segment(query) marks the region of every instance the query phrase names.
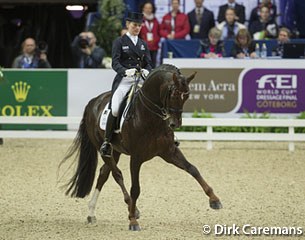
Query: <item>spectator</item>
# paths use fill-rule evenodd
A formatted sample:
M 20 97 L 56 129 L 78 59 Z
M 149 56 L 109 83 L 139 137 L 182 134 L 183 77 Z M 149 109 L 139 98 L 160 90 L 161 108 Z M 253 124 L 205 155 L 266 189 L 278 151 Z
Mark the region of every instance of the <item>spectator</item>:
M 219 8 L 218 17 L 217 19 L 218 23 L 225 21 L 225 14 L 227 9 L 229 8 L 233 8 L 235 11 L 236 17 L 235 15 L 235 20 L 243 24 L 244 24 L 245 20 L 245 7 L 242 5 L 235 2 L 235 0 L 228 0 L 228 3 L 220 6 Z
M 162 22 L 160 28 L 160 33 L 161 37 L 163 37 L 167 39 L 183 39 L 189 34 L 190 30 L 189 22 L 188 20 L 188 16 L 180 11 L 179 8 L 180 1 L 178 0 L 171 0 L 172 10 L 172 11 L 167 14 L 163 17 Z
M 144 2 L 141 6 L 141 12 L 143 13 L 144 17 L 144 24 L 142 24 L 142 27 L 140 33 L 140 37 L 147 43 L 149 51 L 150 51 L 152 62 L 152 67 L 154 68 L 156 67 L 157 55 L 159 47 L 160 36 L 159 33 L 160 30 L 158 21 L 154 15 L 155 11 L 155 5 L 149 0 Z
M 222 31 L 221 40 L 234 39 L 235 37 L 235 36 L 240 29 L 242 29 L 246 28 L 245 25 L 244 25 L 240 23 L 235 20 L 236 18 L 235 11 L 233 8 L 229 8 L 226 10 L 225 17 L 225 21 L 224 21 L 217 25 L 217 28 Z
M 257 57 L 255 51 L 255 44 L 252 40 L 251 36 L 248 30 L 246 29 L 240 29 L 237 34 L 235 38 L 235 40 L 231 50 L 230 56 L 236 58 L 240 59 L 247 58 L 255 58 Z
M 32 38 L 26 38 L 22 44 L 22 54 L 16 57 L 13 62 L 12 67 L 13 68 L 51 68 L 51 66 L 49 62 L 48 63 L 47 55 L 45 51 L 42 51 L 36 48 L 36 43 L 34 39 Z
M 204 7 L 203 4 L 204 0 L 195 0 L 195 6 L 196 6 L 192 11 L 188 13 L 188 17 L 190 26 L 190 35 L 192 39 L 204 39 L 208 38 L 208 34 L 211 28 L 215 26 L 214 16 L 213 12 Z
M 250 15 L 249 24 L 249 28 L 251 27 L 252 23 L 258 20 L 259 20 L 260 15 L 261 13 L 260 8 L 261 10 L 262 6 L 266 6 L 269 10 L 270 16 L 270 20 L 271 20 L 275 22 L 277 14 L 277 8 L 275 4 L 273 4 L 271 0 L 262 0 L 260 4 L 258 4 L 258 6 L 253 9 L 252 10 Z
M 122 36 L 128 32 L 128 29 L 125 27 L 124 27 L 121 29 L 120 36 Z
M 291 33 L 289 29 L 284 27 L 282 28 L 280 28 L 278 38 L 277 45 L 272 51 L 272 56 L 277 56 L 282 57 L 283 55 L 283 47 L 284 43 L 288 43 L 290 40 Z
M 296 0 L 294 1 L 295 5 L 295 10 L 296 10 L 294 15 L 295 15 L 296 22 L 296 26 L 298 30 L 299 36 L 297 37 L 301 38 L 305 38 L 305 13 L 304 15 L 305 9 L 305 1 L 303 0 Z
M 270 19 L 270 16 L 269 9 L 266 5 L 262 5 L 261 9 L 260 10 L 260 15 L 259 20 L 254 21 L 249 28 L 249 30 L 254 40 L 260 40 L 265 39 L 276 38 L 278 34 L 278 27 L 274 20 Z
M 215 27 L 209 31 L 208 38 L 200 41 L 200 47 L 197 53 L 197 57 L 204 58 L 219 58 L 223 56 L 224 48 L 223 42 L 221 41 L 220 40 L 221 35 L 221 31 Z
M 73 55 L 75 63 L 76 68 L 101 68 L 102 66 L 102 61 L 105 55 L 105 50 L 100 47 L 96 45 L 96 38 L 93 32 L 82 32 L 77 36 L 75 37 L 71 45 Z

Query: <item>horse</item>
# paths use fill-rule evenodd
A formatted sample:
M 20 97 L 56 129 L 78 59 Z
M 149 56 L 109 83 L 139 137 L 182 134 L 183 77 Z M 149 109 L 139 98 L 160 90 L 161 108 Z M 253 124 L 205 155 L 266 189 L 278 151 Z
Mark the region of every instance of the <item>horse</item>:
M 175 145 L 174 129 L 181 126 L 182 122 L 182 113 L 184 104 L 189 97 L 189 84 L 196 74 L 195 71 L 191 76 L 187 77 L 181 74 L 180 70 L 174 66 L 169 64 L 163 64 L 156 68 L 149 74 L 142 87 L 137 91 L 129 108 L 129 114 L 122 126 L 120 133 L 114 135 L 111 142 L 113 149 L 112 157 L 102 157 L 104 163 L 99 172 L 95 190 L 89 204 L 89 214 L 87 218 L 88 223 L 96 223 L 95 211 L 96 203 L 102 188 L 109 176 L 110 172 L 120 187 L 123 193 L 125 202 L 128 206 L 129 216 L 129 230 L 136 231 L 141 230 L 138 221 L 139 215 L 139 211 L 135 205 L 140 194 L 139 172 L 142 164 L 156 156 L 159 156 L 167 162 L 187 172 L 195 178 L 209 198 L 209 204 L 212 209 L 220 209 L 222 206 L 218 197 L 214 194 L 213 190 L 203 178 L 195 166 L 188 162 L 179 148 Z M 106 92 L 90 100 L 86 106 L 83 115 L 77 135 L 73 142 L 71 147 L 64 159 L 63 162 L 78 152 L 78 161 L 76 170 L 73 176 L 66 185 L 67 189 L 65 194 L 75 197 L 83 198 L 91 192 L 97 166 L 99 149 L 103 141 L 104 131 L 99 128 L 99 121 L 102 112 L 106 104 L 110 101 L 111 92 Z M 117 164 L 122 153 L 130 156 L 131 187 L 129 195 L 124 184 L 123 175 Z

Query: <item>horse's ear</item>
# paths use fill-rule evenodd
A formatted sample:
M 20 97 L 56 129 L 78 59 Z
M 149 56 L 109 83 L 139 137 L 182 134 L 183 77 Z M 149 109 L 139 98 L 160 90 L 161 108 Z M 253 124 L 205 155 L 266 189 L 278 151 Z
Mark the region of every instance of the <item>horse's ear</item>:
M 179 82 L 176 74 L 174 72 L 173 74 L 173 80 L 175 85 L 178 86 L 179 86 Z
M 198 72 L 194 72 L 191 76 L 187 77 L 187 79 L 188 85 L 191 81 L 192 80 L 193 80 L 195 76 L 197 73 Z

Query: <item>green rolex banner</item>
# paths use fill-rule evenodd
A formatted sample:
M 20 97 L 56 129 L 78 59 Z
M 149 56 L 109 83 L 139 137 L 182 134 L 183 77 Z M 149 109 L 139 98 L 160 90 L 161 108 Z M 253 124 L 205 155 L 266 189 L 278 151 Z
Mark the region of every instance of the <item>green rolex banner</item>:
M 67 71 L 63 70 L 3 70 L 3 78 L 0 83 L 0 116 L 40 116 L 44 117 L 59 116 L 67 116 Z M 2 126 L 3 129 L 66 129 L 66 125 L 11 125 L 7 124 Z

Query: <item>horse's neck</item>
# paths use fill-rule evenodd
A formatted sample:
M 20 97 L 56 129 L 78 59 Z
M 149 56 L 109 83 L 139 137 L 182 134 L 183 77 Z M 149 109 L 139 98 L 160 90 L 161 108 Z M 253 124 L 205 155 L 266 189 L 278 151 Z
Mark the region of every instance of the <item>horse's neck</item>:
M 156 104 L 160 106 L 161 107 L 162 102 L 160 98 L 160 90 L 162 82 L 159 79 L 155 79 L 147 82 L 146 81 L 142 88 L 142 91 L 144 95 Z

